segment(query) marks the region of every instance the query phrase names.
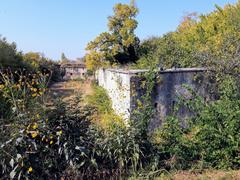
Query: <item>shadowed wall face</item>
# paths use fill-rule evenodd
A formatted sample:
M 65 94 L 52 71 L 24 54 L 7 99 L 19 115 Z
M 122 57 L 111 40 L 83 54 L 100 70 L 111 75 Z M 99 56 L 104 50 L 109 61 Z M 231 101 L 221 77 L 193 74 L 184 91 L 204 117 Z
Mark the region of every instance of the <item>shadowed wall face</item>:
M 192 98 L 192 92 L 193 92 L 201 96 L 207 97 L 207 92 L 204 86 L 204 76 L 205 70 L 202 68 L 190 68 L 185 69 L 183 68 L 181 69 L 171 69 L 159 72 L 160 74 L 160 81 L 155 81 L 155 86 L 152 93 L 152 102 L 154 109 L 155 113 L 153 118 L 150 123 L 149 129 L 152 130 L 162 125 L 162 123 L 166 117 L 170 115 L 174 112 L 181 121 L 181 126 L 186 126 L 186 119 L 194 114 L 188 108 L 183 105 L 177 106 L 179 107 L 177 111 L 173 111 L 179 102 L 179 98 L 187 100 Z M 116 113 L 124 117 L 125 121 L 126 120 L 134 119 L 133 115 L 138 106 L 138 102 L 142 100 L 142 98 L 146 93 L 146 89 L 142 85 L 144 79 L 140 74 L 147 71 L 141 70 L 127 71 L 107 69 L 105 70 L 99 70 L 97 74 L 97 78 L 99 85 L 106 89 L 113 103 L 112 106 Z M 145 87 L 148 85 L 146 83 Z
M 191 100 L 193 97 L 192 92 L 193 92 L 201 96 L 206 96 L 206 92 L 204 87 L 204 83 L 202 83 L 204 75 L 204 72 L 198 71 L 183 71 L 177 72 L 164 72 L 160 74 L 161 79 L 159 83 L 156 83 L 155 87 L 153 91 L 153 105 L 155 109 L 155 118 L 151 121 L 149 129 L 154 129 L 162 125 L 162 123 L 166 117 L 174 113 L 181 121 L 181 125 L 185 127 L 187 125 L 185 120 L 194 114 L 185 106 L 179 103 L 181 98 L 184 101 Z

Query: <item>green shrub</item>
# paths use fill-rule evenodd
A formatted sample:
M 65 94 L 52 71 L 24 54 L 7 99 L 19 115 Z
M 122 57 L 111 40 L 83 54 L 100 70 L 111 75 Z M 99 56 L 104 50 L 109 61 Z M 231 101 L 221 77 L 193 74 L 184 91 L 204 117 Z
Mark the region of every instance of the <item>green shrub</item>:
M 123 124 L 114 122 L 116 118 L 108 104 L 107 112 L 98 111 L 106 115 L 110 112 L 109 120 L 113 122 L 108 130 L 99 127 L 94 123 L 92 124 L 95 112 L 105 100 L 109 103 L 108 99 L 101 99 L 105 92 L 98 88 L 97 95 L 94 103 L 95 107 L 84 104 L 81 97 L 75 97 L 66 103 L 58 100 L 54 103 L 53 107 L 48 110 L 45 106 L 44 101 L 46 95 L 44 93 L 40 95 L 33 87 L 26 86 L 27 90 L 12 93 L 15 96 L 6 96 L 10 99 L 10 103 L 14 99 L 26 97 L 25 101 L 24 108 L 18 108 L 18 111 L 11 116 L 11 123 L 5 128 L 5 123 L 1 124 L 1 129 L 5 130 L 1 132 L 0 163 L 1 177 L 7 179 L 11 178 L 34 179 L 59 179 L 62 177 L 71 177 L 70 173 L 74 173 L 74 177 L 79 178 L 105 178 L 111 176 L 116 178 L 134 173 L 148 164 L 151 158 L 152 147 L 147 138 L 141 138 L 141 131 L 137 126 L 125 127 Z M 9 95 L 7 89 L 14 87 L 17 82 L 13 81 L 7 81 L 8 86 L 3 88 L 4 94 Z M 39 82 L 43 78 L 36 76 L 34 82 Z M 17 107 L 20 105 L 12 103 L 12 107 Z M 25 91 L 29 96 L 23 96 Z M 31 101 L 31 106 L 27 106 L 29 101 Z M 32 95 L 38 93 L 37 97 Z
M 88 97 L 88 103 L 92 105 L 97 108 L 100 113 L 109 113 L 113 111 L 111 105 L 112 104 L 111 101 L 108 96 L 106 92 L 107 91 L 103 89 L 103 88 L 96 85 L 93 85 L 94 94 L 93 95 Z
M 196 114 L 192 118 L 188 120 L 188 127 L 182 128 L 178 119 L 173 117 L 168 118 L 164 123 L 162 128 L 158 129 L 153 136 L 153 141 L 158 147 L 160 154 L 160 158 L 165 162 L 164 167 L 171 169 L 181 169 L 196 168 L 201 169 L 205 168 L 228 169 L 238 169 L 240 166 L 240 151 L 239 142 L 240 136 L 239 132 L 240 124 L 240 109 L 239 90 L 236 85 L 234 79 L 228 79 L 223 81 L 219 88 L 221 95 L 219 100 L 211 101 L 212 102 L 205 101 L 199 97 L 193 98 L 192 102 L 185 103 L 190 109 L 194 109 Z
M 93 122 L 94 123 L 95 123 L 101 127 L 106 130 L 111 129 L 116 123 L 116 125 L 124 127 L 125 125 L 122 119 L 122 118 L 115 114 L 115 113 L 112 108 L 112 103 L 110 99 L 107 94 L 106 90 L 101 87 L 100 87 L 95 84 L 92 85 L 93 90 L 93 94 L 88 96 L 87 99 L 87 104 L 89 104 L 89 106 L 95 109 L 95 114 L 93 111 L 93 117 L 94 115 Z

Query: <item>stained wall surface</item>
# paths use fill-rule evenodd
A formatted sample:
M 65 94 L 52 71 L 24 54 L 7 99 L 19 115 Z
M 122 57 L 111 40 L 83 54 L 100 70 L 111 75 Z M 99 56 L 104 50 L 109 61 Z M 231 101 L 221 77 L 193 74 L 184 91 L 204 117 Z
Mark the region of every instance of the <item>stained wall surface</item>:
M 197 94 L 204 96 L 208 93 L 207 92 L 203 84 L 204 78 L 205 68 L 181 68 L 179 69 L 170 69 L 158 72 L 160 79 L 155 82 L 155 86 L 152 93 L 152 101 L 155 112 L 155 115 L 150 124 L 150 129 L 154 129 L 162 125 L 162 123 L 168 115 L 172 114 L 178 103 L 180 97 L 186 100 L 193 98 L 191 91 L 193 91 Z M 141 99 L 145 94 L 145 89 L 141 88 L 143 79 L 140 75 L 148 70 L 129 70 L 103 69 L 99 69 L 96 74 L 96 78 L 100 86 L 106 89 L 107 92 L 112 101 L 112 106 L 116 113 L 122 116 L 125 120 L 129 120 L 133 111 L 137 109 L 137 100 Z M 193 114 L 189 109 L 181 105 L 176 113 L 178 117 L 182 120 L 182 125 L 185 126 L 186 124 L 185 119 L 189 117 Z
M 109 96 L 112 101 L 112 108 L 115 110 L 116 114 L 120 115 L 125 120 L 129 120 L 130 118 L 130 78 L 129 74 L 110 69 L 101 69 L 96 72 L 96 77 L 98 84 L 106 90 Z
M 191 69 L 178 69 L 168 70 L 160 72 L 160 81 L 156 83 L 153 93 L 153 102 L 155 109 L 155 118 L 151 121 L 150 125 L 150 129 L 154 129 L 162 125 L 162 123 L 166 117 L 174 113 L 181 121 L 182 127 L 187 125 L 186 119 L 192 116 L 194 112 L 191 111 L 185 106 L 183 104 L 185 102 L 194 98 L 193 94 L 196 94 L 206 98 L 207 93 L 204 82 L 205 81 L 204 76 L 204 69 L 200 68 L 193 68 Z M 182 101 L 183 103 L 179 103 Z

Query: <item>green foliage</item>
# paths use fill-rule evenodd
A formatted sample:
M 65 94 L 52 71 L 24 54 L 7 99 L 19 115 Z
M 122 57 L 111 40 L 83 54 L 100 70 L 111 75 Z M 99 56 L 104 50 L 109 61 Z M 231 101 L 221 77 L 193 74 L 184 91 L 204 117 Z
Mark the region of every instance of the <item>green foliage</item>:
M 177 31 L 169 33 L 160 38 L 155 38 L 149 39 L 143 42 L 140 47 L 141 58 L 135 67 L 145 68 L 158 65 L 163 68 L 180 67 L 205 67 L 210 70 L 206 73 L 205 86 L 211 97 L 205 98 L 199 97 L 193 92 L 195 96 L 190 100 L 183 100 L 184 105 L 193 110 L 194 116 L 188 120 L 188 127 L 181 127 L 181 122 L 173 114 L 164 122 L 163 127 L 156 131 L 153 135 L 153 142 L 157 147 L 158 150 L 160 166 L 171 170 L 176 169 L 187 169 L 191 168 L 195 169 L 212 168 L 227 169 L 231 168 L 235 169 L 239 168 L 239 135 L 238 131 L 239 127 L 239 88 L 239 74 L 240 70 L 239 57 L 239 44 L 240 16 L 239 11 L 240 7 L 239 2 L 235 5 L 228 5 L 223 8 L 219 8 L 208 15 L 196 17 L 196 14 L 192 14 L 184 18 Z
M 111 64 L 118 63 L 125 64 L 129 62 L 134 62 L 138 59 L 137 54 L 137 49 L 139 44 L 139 40 L 134 33 L 137 26 L 137 22 L 135 18 L 139 10 L 135 6 L 133 0 L 130 5 L 120 3 L 115 5 L 114 9 L 114 15 L 108 18 L 109 22 L 108 23 L 109 32 L 104 32 L 99 35 L 95 40 L 90 42 L 86 48 L 89 52 L 86 57 L 86 61 L 89 68 L 92 69 L 101 62 L 110 62 Z
M 93 176 L 90 171 L 95 171 L 96 168 L 93 157 L 95 152 L 93 151 L 95 144 L 93 140 L 95 134 L 92 134 L 90 129 L 89 122 L 86 116 L 89 116 L 88 111 L 79 107 L 78 103 L 74 102 L 67 106 L 64 104 L 59 102 L 56 110 L 35 115 L 31 115 L 30 117 L 22 116 L 25 120 L 24 125 L 20 126 L 16 134 L 11 134 L 10 140 L 1 147 L 1 152 L 6 156 L 2 160 L 1 164 L 2 170 L 2 177 L 8 178 L 19 177 L 25 179 L 29 178 L 34 179 L 58 179 L 62 177 L 66 169 L 74 166 L 82 176 Z M 79 113 L 79 111 L 86 112 L 84 113 Z M 26 121 L 28 117 L 30 121 Z
M 35 74 L 26 74 L 26 72 L 16 71 L 14 73 L 10 71 L 4 72 L 0 71 L 0 93 L 2 97 L 3 104 L 8 105 L 8 107 L 2 111 L 0 113 L 2 117 L 7 111 L 8 113 L 7 114 L 11 113 L 12 114 L 17 116 L 17 117 L 22 115 L 22 113 L 25 113 L 33 104 L 32 100 L 34 100 L 34 104 L 36 103 L 36 99 L 41 97 L 45 92 L 46 91 L 46 87 L 50 78 L 48 74 L 43 74 L 39 72 Z
M 58 179 L 62 177 L 71 178 L 72 174 L 77 178 L 94 178 L 119 177 L 134 173 L 148 164 L 152 156 L 151 145 L 147 139 L 142 137 L 142 131 L 136 126 L 126 127 L 119 123 L 112 123 L 111 128 L 107 131 L 102 129 L 91 123 L 94 117 L 95 108 L 104 111 L 99 104 L 105 104 L 108 114 L 112 112 L 107 100 L 105 93 L 102 89 L 95 87 L 97 92 L 95 96 L 97 100 L 92 100 L 94 108 L 88 105 L 83 104 L 81 97 L 77 96 L 69 100 L 67 104 L 60 101 L 56 100 L 54 104 L 54 108 L 47 109 L 44 100 L 43 93 L 39 100 L 34 96 L 30 95 L 28 101 L 33 103 L 27 110 L 19 109 L 18 114 L 14 114 L 11 118 L 15 122 L 7 125 L 5 123 L 1 124 L 1 129 L 5 128 L 1 133 L 0 161 L 1 177 L 7 179 L 12 178 L 29 179 Z M 24 91 L 28 94 L 36 90 L 31 87 L 25 86 L 30 90 Z M 35 81 L 39 82 L 43 78 L 35 76 Z M 7 90 L 4 87 L 3 91 Z
M 6 68 L 10 67 L 15 69 L 20 67 L 24 66 L 23 62 L 22 61 L 21 53 L 19 52 L 17 52 L 16 44 L 14 43 L 8 43 L 6 39 L 7 38 L 2 38 L 0 35 L 0 68 Z
M 6 38 L 1 38 L 1 35 L 0 37 L 0 69 L 4 71 L 7 69 L 9 69 L 13 71 L 18 70 L 16 71 L 22 70 L 30 72 L 34 72 L 41 71 L 42 73 L 46 73 L 51 74 L 52 81 L 58 81 L 60 78 L 60 69 L 57 65 L 56 63 L 45 57 L 41 53 L 31 52 L 24 54 L 22 52 L 18 52 L 16 44 L 14 42 L 12 43 L 7 42 Z
M 139 63 L 147 65 L 143 68 L 147 68 L 150 63 L 156 64 L 156 59 L 158 64 L 163 68 L 180 67 L 209 67 L 223 60 L 230 61 L 239 56 L 239 50 L 240 14 L 239 15 L 240 8 L 240 4 L 239 2 L 234 5 L 227 5 L 223 8 L 218 8 L 213 12 L 207 15 L 198 16 L 194 13 L 185 16 L 178 28 L 175 32 L 168 33 L 162 37 L 145 40 L 140 47 L 144 53 L 140 52 L 141 56 Z M 154 61 L 149 58 L 144 58 L 149 55 L 155 55 Z M 239 59 L 234 61 L 239 63 Z M 144 62 L 149 61 L 151 62 Z
M 55 81 L 55 82 L 60 80 L 61 75 L 61 71 L 56 62 L 54 62 L 51 60 L 45 57 L 44 56 L 43 54 L 35 52 L 30 52 L 23 55 L 23 60 L 28 66 L 28 71 L 34 72 L 39 71 L 44 72 L 42 73 L 47 73 L 51 74 L 51 81 Z
M 64 53 L 61 54 L 61 58 L 60 62 L 64 64 L 64 63 L 68 63 L 69 61 L 67 57 L 66 57 Z
M 106 113 L 104 112 L 108 113 L 112 112 L 111 103 L 111 101 L 108 96 L 105 89 L 94 84 L 93 86 L 94 92 L 93 96 L 89 96 L 88 99 L 88 103 L 92 105 L 97 108 L 100 113 Z
M 192 168 L 196 168 L 201 169 L 206 168 L 229 169 L 237 169 L 240 167 L 239 156 L 239 139 L 240 135 L 239 132 L 240 112 L 239 89 L 236 88 L 235 82 L 230 80 L 222 82 L 221 89 L 222 93 L 219 100 L 210 102 L 204 100 L 199 97 L 194 98 L 195 100 L 185 103 L 190 109 L 194 109 L 196 114 L 188 121 L 188 127 L 182 128 L 180 122 L 177 118 L 171 117 L 164 122 L 163 128 L 159 129 L 153 137 L 154 141 L 157 145 L 165 160 L 165 166 L 169 168 L 170 165 L 177 169 Z
M 115 125 L 123 127 L 125 127 L 124 123 L 122 119 L 122 118 L 115 114 L 115 113 L 112 108 L 112 103 L 110 99 L 107 94 L 106 90 L 101 87 L 100 87 L 95 84 L 92 85 L 93 90 L 93 94 L 88 96 L 87 97 L 87 104 L 94 110 L 92 113 L 92 122 L 96 124 L 101 128 L 105 130 L 109 130 L 115 126 Z

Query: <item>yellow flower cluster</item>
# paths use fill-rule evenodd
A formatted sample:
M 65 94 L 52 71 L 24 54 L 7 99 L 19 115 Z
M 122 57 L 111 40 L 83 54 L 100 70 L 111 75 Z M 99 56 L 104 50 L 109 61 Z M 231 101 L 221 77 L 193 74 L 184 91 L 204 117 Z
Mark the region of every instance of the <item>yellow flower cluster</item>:
M 0 84 L 0 89 L 3 89 L 5 86 L 2 84 Z
M 62 135 L 62 130 L 61 130 L 57 132 L 57 135 L 60 136 Z
M 48 141 L 51 146 L 54 142 L 52 139 L 53 139 L 53 136 L 51 134 L 49 140 L 47 137 L 43 136 L 41 140 L 43 141 L 41 142 L 45 142 L 48 143 Z
M 34 123 L 32 127 L 34 130 L 38 128 L 38 124 L 36 123 Z
M 44 88 L 32 88 L 34 87 L 30 88 L 30 89 L 32 93 L 32 97 L 36 97 L 41 96 L 44 94 L 45 90 Z
M 31 133 L 31 137 L 34 138 L 36 138 L 38 135 L 38 131 L 32 131 Z
M 30 166 L 28 169 L 28 173 L 31 173 L 33 170 L 34 169 Z

